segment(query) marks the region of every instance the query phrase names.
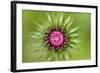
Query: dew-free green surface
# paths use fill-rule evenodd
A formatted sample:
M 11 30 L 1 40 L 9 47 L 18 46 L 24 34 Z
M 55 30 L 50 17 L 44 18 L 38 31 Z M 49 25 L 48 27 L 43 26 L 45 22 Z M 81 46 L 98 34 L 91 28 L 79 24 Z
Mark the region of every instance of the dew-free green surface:
M 22 15 L 22 59 L 23 63 L 30 62 L 46 61 L 45 58 L 45 53 L 48 53 L 44 51 L 37 53 L 34 52 L 34 48 L 32 47 L 31 47 L 33 42 L 35 41 L 30 37 L 30 33 L 32 32 L 35 32 L 36 30 L 36 25 L 34 25 L 34 21 L 35 22 L 41 23 L 39 24 L 43 25 L 42 23 L 46 21 L 47 20 L 46 16 L 45 12 L 46 14 L 46 11 L 41 11 L 27 10 L 23 10 Z M 74 50 L 72 53 L 72 58 L 69 60 L 84 60 L 91 59 L 91 55 L 90 57 L 91 51 L 91 33 L 90 35 L 91 31 L 91 23 L 90 18 L 91 20 L 91 14 L 89 13 L 83 13 L 67 12 L 62 12 L 66 15 L 71 15 L 71 16 L 74 21 L 73 25 L 72 26 L 72 27 L 77 26 L 79 26 L 80 27 L 78 31 L 79 35 L 79 42 L 76 46 L 78 47 L 78 50 Z M 60 13 L 58 12 L 48 12 L 49 14 L 56 13 Z M 37 56 L 42 54 L 43 55 L 41 60 L 41 58 L 38 57 L 40 56 Z M 40 48 L 42 48 L 38 46 L 37 49 Z M 44 24 L 45 25 L 46 27 L 46 24 Z M 36 40 L 35 42 L 37 42 Z

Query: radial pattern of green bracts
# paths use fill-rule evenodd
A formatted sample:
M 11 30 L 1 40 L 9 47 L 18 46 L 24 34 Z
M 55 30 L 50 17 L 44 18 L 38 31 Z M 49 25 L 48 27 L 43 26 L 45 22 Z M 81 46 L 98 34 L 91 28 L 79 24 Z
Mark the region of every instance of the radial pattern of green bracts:
M 63 60 L 67 60 L 71 58 L 72 57 L 71 55 L 71 51 L 69 50 L 75 48 L 76 44 L 77 44 L 78 38 L 73 38 L 78 36 L 78 32 L 77 31 L 79 27 L 77 26 L 76 26 L 72 28 L 71 27 L 74 23 L 74 21 L 72 17 L 70 16 L 72 15 L 67 14 L 69 15 L 65 15 L 62 13 L 51 13 L 53 14 L 46 13 L 47 19 L 48 20 L 46 20 L 41 24 L 47 24 L 44 26 L 39 23 L 35 21 L 33 21 L 33 25 L 36 25 L 36 31 L 31 34 L 33 35 L 30 35 L 33 39 L 34 40 L 33 45 L 33 47 L 40 47 L 40 49 L 36 49 L 36 51 L 34 51 L 40 54 L 40 56 L 39 58 L 41 58 L 41 54 L 38 52 L 41 51 L 46 52 L 45 55 L 47 57 L 45 57 L 47 61 L 53 61 L 58 60 L 56 61 Z M 54 40 L 57 39 L 56 35 L 54 39 L 53 39 L 55 44 L 52 44 L 52 41 L 48 40 L 50 39 L 50 34 L 53 32 L 55 32 L 55 35 L 58 30 L 58 34 L 60 31 L 63 35 L 63 38 L 61 39 L 60 40 L 64 40 L 63 43 L 62 43 L 58 45 L 54 45 L 58 42 L 60 41 L 58 40 L 59 41 L 55 40 L 57 41 Z M 52 36 L 51 40 L 53 38 Z

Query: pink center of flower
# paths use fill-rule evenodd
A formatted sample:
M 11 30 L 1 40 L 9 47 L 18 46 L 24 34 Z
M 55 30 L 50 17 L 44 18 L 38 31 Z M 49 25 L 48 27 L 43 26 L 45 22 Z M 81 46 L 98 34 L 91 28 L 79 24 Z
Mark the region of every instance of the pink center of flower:
M 50 41 L 51 46 L 55 47 L 59 47 L 63 44 L 64 40 L 64 36 L 62 32 L 55 30 L 57 31 L 52 31 L 50 34 L 49 39 L 49 43 Z

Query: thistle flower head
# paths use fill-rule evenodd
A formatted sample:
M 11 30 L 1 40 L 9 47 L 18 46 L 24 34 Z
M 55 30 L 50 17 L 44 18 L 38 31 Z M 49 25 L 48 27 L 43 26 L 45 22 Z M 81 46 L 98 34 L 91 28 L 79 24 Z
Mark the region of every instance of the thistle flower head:
M 55 28 L 49 28 L 51 29 L 47 31 L 49 32 L 45 34 L 47 36 L 43 38 L 47 39 L 44 41 L 46 41 L 46 45 L 49 45 L 49 49 L 53 50 L 51 49 L 56 50 L 63 49 L 63 46 L 67 43 L 67 39 L 68 40 L 66 35 L 65 34 L 64 30 L 62 28 L 58 27 L 53 27 Z
M 35 40 L 38 42 L 33 43 L 34 48 L 37 44 L 37 48 L 38 47 L 41 49 L 37 49 L 36 48 L 37 52 L 42 51 L 46 51 L 46 55 L 45 53 L 46 58 L 43 60 L 47 61 L 62 60 L 67 60 L 71 58 L 71 53 L 70 49 L 77 47 L 75 46 L 78 40 L 77 38 L 73 38 L 78 36 L 77 29 L 78 31 L 78 27 L 76 26 L 72 28 L 72 25 L 74 25 L 73 19 L 72 19 L 71 15 L 66 16 L 66 15 L 63 14 L 65 13 L 60 13 L 56 14 L 56 11 L 55 14 L 57 15 L 52 14 L 50 14 L 48 13 L 50 12 L 46 13 L 47 18 L 44 22 L 43 24 L 45 25 L 42 25 L 37 22 L 34 22 L 32 23 L 36 25 L 36 31 L 32 33 L 32 37 L 34 41 Z M 42 56 L 41 54 L 40 56 Z M 40 46 L 42 47 L 39 47 Z

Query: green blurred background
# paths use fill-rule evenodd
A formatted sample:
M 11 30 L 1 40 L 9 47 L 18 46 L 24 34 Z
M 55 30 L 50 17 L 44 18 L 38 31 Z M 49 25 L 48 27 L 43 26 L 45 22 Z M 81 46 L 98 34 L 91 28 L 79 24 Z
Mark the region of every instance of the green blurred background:
M 22 59 L 23 63 L 32 62 L 40 61 L 44 61 L 46 60 L 42 60 L 38 58 L 37 59 L 38 55 L 34 55 L 33 51 L 34 47 L 33 49 L 31 46 L 33 42 L 31 37 L 30 39 L 29 33 L 32 32 L 36 31 L 35 27 L 37 26 L 32 23 L 35 21 L 39 23 L 45 22 L 47 20 L 46 15 L 45 13 L 48 11 L 41 11 L 27 10 L 23 10 L 22 15 Z M 66 15 L 71 15 L 71 16 L 73 19 L 74 20 L 73 27 L 75 26 L 79 26 L 80 27 L 78 31 L 79 35 L 79 40 L 80 40 L 78 44 L 76 45 L 78 48 L 78 50 L 73 51 L 72 56 L 73 57 L 69 60 L 84 60 L 91 59 L 91 14 L 89 13 L 85 13 L 79 12 L 81 13 L 77 12 L 79 13 L 75 12 L 62 12 Z M 49 14 L 56 13 L 61 13 L 59 12 L 48 12 Z

